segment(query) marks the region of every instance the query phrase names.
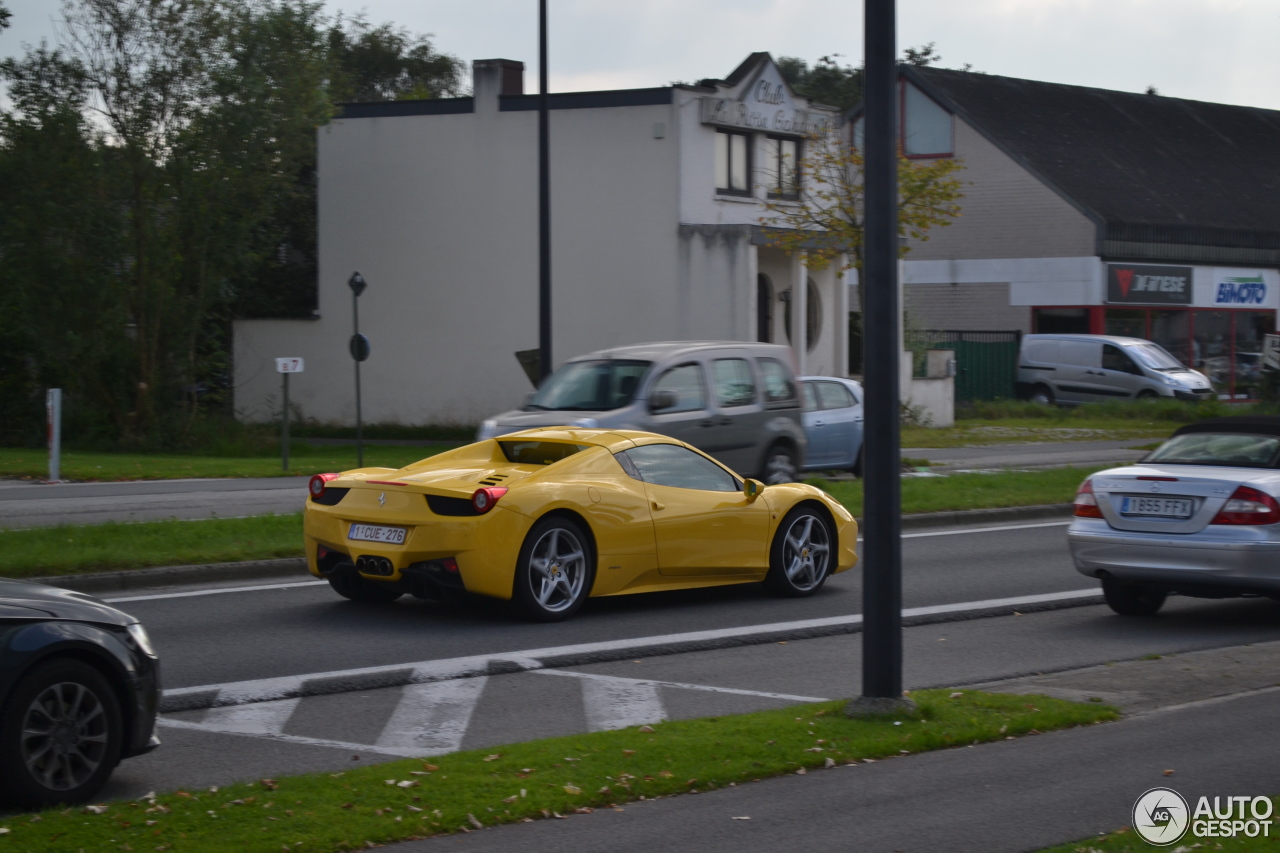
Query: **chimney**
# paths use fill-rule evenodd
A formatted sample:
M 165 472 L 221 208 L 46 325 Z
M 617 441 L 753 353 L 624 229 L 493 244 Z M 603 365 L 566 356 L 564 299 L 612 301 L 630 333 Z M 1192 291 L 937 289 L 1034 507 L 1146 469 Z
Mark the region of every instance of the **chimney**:
M 500 95 L 524 95 L 523 86 L 524 63 L 518 61 L 503 59 L 473 60 L 473 90 L 477 111 L 497 108 L 496 98 Z

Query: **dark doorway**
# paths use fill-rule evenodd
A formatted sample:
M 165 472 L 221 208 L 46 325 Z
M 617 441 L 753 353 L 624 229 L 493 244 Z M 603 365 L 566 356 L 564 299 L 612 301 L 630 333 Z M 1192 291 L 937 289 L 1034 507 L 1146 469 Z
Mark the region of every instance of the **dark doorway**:
M 773 288 L 768 275 L 758 273 L 757 282 L 756 306 L 757 310 L 757 338 L 759 342 L 772 342 L 773 313 Z

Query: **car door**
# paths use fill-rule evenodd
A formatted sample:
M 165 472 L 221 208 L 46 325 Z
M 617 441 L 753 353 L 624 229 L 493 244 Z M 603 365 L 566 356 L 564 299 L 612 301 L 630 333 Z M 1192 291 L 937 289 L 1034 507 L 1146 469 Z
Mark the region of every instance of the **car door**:
M 833 467 L 845 468 L 854 464 L 861 443 L 862 417 L 860 402 L 844 384 L 833 381 L 816 382 L 818 399 L 821 405 L 823 419 L 827 430 L 826 439 L 828 443 L 827 464 Z
M 1057 368 L 1051 382 L 1056 399 L 1063 402 L 1095 402 L 1100 399 L 1099 390 L 1104 373 L 1101 368 L 1101 343 L 1094 341 L 1056 340 L 1059 354 Z
M 765 426 L 766 415 L 753 369 L 745 353 L 729 351 L 717 354 L 708 360 L 711 374 L 713 413 L 704 424 L 704 433 L 693 444 L 732 469 L 749 472 L 755 469 L 760 438 Z
M 770 510 L 764 499 L 747 500 L 736 477 L 713 461 L 678 444 L 652 443 L 622 451 L 645 485 L 656 537 L 659 573 L 675 577 L 759 574 L 767 568 Z
M 827 427 L 817 396 L 816 383 L 806 379 L 800 383 L 802 398 L 802 421 L 808 443 L 808 450 L 805 462 L 806 469 L 819 468 L 827 463 L 831 452 L 830 444 L 827 440 Z
M 1099 381 L 1098 395 L 1099 399 L 1133 398 L 1142 390 L 1148 388 L 1145 373 L 1122 348 L 1113 344 L 1103 344 L 1101 369 L 1104 375 Z
M 656 377 L 648 392 L 648 430 L 700 447 L 706 431 L 704 424 L 711 416 L 708 388 L 703 364 L 696 360 L 689 360 L 664 369 Z

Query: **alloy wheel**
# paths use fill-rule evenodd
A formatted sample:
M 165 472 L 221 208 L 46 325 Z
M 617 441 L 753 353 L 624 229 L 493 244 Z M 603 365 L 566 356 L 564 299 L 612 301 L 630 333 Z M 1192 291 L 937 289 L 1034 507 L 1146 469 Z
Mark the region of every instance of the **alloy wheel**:
M 785 534 L 782 553 L 783 567 L 790 585 L 798 592 L 807 592 L 819 586 L 826 577 L 830 555 L 830 543 L 826 526 L 821 520 L 811 514 L 797 516 Z
M 103 702 L 92 690 L 77 682 L 61 682 L 45 688 L 30 704 L 23 718 L 20 736 L 20 755 L 31 777 L 50 791 L 70 791 L 84 785 L 99 769 L 106 757 L 109 745 L 109 721 Z
M 530 554 L 529 582 L 533 596 L 538 605 L 549 613 L 559 613 L 572 607 L 582 595 L 587 573 L 587 561 L 585 551 L 577 536 L 571 530 L 557 526 L 546 531 L 535 543 Z

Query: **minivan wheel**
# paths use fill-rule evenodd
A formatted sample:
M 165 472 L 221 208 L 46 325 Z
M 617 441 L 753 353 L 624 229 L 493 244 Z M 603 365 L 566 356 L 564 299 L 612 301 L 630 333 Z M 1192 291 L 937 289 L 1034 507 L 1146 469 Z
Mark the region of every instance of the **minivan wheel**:
M 1037 384 L 1032 390 L 1028 398 L 1030 402 L 1040 405 L 1053 405 L 1055 399 L 1052 391 L 1046 386 L 1042 384 Z
M 1159 395 L 1154 391 L 1147 389 L 1137 393 L 1137 399 L 1146 401 L 1158 399 Z
M 795 453 L 789 446 L 778 444 L 771 447 L 766 455 L 762 480 L 768 485 L 777 485 L 796 481 L 798 468 Z
M 1111 577 L 1103 577 L 1102 588 L 1106 603 L 1117 614 L 1129 616 L 1150 616 L 1158 612 L 1167 598 L 1167 593 L 1147 587 L 1125 584 Z

